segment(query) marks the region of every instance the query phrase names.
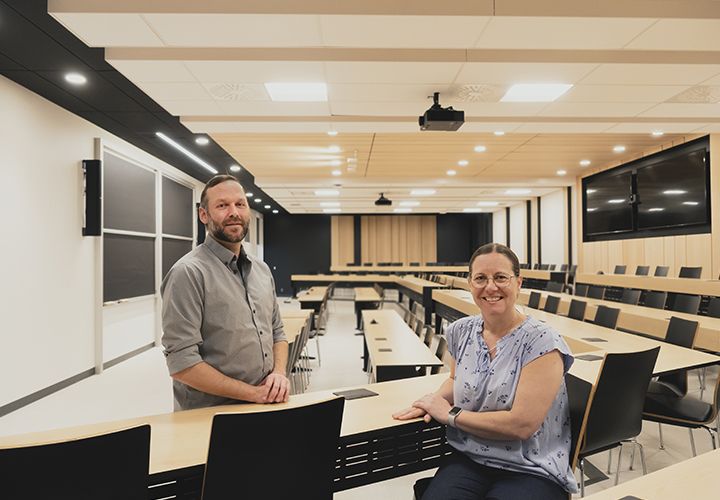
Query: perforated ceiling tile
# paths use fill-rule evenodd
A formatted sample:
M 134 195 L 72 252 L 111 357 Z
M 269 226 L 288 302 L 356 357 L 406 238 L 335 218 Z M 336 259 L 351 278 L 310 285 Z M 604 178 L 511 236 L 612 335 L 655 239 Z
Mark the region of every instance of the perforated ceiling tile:
M 467 84 L 455 88 L 451 98 L 452 100 L 460 102 L 499 102 L 506 91 L 508 87 L 497 85 L 475 84 Z
M 269 97 L 264 89 L 262 85 L 250 85 L 238 83 L 208 83 L 203 85 L 209 93 L 215 100 L 224 101 L 268 101 Z
M 720 86 L 696 86 L 690 88 L 666 101 L 668 102 L 677 103 L 720 103 Z

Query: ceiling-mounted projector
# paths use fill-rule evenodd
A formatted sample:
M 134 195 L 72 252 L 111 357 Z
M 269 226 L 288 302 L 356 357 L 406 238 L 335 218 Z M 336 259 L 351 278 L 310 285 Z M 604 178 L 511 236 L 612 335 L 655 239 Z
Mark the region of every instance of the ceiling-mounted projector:
M 454 110 L 451 106 L 446 108 L 442 108 L 439 103 L 439 92 L 433 93 L 433 100 L 434 104 L 421 116 L 418 119 L 421 130 L 442 131 L 456 131 L 461 127 L 464 122 L 464 111 Z
M 377 206 L 388 206 L 392 205 L 392 201 L 389 199 L 385 197 L 383 193 L 380 193 L 380 197 L 373 203 Z

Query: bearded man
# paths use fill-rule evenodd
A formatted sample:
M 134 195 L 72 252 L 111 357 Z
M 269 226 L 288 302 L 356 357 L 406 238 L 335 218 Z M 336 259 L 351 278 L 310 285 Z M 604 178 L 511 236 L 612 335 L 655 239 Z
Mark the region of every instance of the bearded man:
M 286 376 L 288 349 L 277 302 L 273 277 L 267 265 L 244 251 L 242 244 L 250 226 L 251 214 L 243 188 L 235 176 L 217 175 L 208 181 L 201 195 L 199 218 L 207 227 L 207 240 L 175 263 L 164 279 L 161 287 L 162 299 L 163 346 L 169 371 L 172 377 L 176 410 L 181 410 L 242 402 L 265 403 L 288 401 L 289 382 Z

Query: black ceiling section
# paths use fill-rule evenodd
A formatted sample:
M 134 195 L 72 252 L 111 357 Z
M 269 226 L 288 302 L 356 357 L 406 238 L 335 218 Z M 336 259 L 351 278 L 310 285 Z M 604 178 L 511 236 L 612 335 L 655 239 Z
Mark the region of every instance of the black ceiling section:
M 47 14 L 47 0 L 0 0 L 0 74 L 75 114 L 89 121 L 203 182 L 207 181 L 212 174 L 159 139 L 155 133 L 161 131 L 213 166 L 222 173 L 237 161 L 211 139 L 209 145 L 198 147 L 194 142 L 196 135 L 181 124 L 178 117 L 171 115 L 104 60 L 104 49 L 88 47 Z M 254 176 L 244 168 L 236 175 L 246 188 L 262 198 L 275 209 L 288 213 L 254 183 Z M 76 87 L 65 82 L 64 75 L 70 71 L 80 72 L 87 77 L 87 84 Z M 263 208 L 252 207 L 261 212 L 268 212 Z

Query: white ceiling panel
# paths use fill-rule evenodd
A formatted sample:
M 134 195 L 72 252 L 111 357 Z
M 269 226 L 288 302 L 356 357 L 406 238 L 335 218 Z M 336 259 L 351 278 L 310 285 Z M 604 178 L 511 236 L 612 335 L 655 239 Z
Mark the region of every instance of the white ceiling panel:
M 394 62 L 325 62 L 327 82 L 332 83 L 388 83 L 411 84 L 438 84 L 447 85 L 452 82 L 463 63 L 448 63 L 444 62 L 436 63 Z
M 702 82 L 702 85 L 720 85 L 720 73 Z
M 706 124 L 692 131 L 695 133 L 720 133 L 720 123 L 715 123 L 717 124 Z
M 317 15 L 276 15 L 252 14 L 145 14 L 144 17 L 167 46 L 184 47 L 290 47 L 303 46 L 316 47 L 322 45 Z
M 714 118 L 720 117 L 720 104 L 707 104 L 685 103 L 661 103 L 638 116 L 651 117 L 691 117 Z
M 211 96 L 201 84 L 189 82 L 146 82 L 138 84 L 138 87 L 156 101 L 164 100 L 168 101 L 185 100 L 212 100 Z
M 428 100 L 428 96 L 432 96 L 433 92 L 441 92 L 440 100 L 443 104 L 449 100 L 443 96 L 452 95 L 452 88 L 447 85 L 435 85 L 427 84 L 423 85 L 385 84 L 344 84 L 334 83 L 328 85 L 328 97 L 330 101 L 339 102 L 387 102 Z M 431 99 L 428 104 L 432 104 Z
M 169 100 L 159 100 L 155 100 L 172 115 L 181 116 L 204 115 L 217 115 L 221 113 L 216 102 L 212 100 L 179 100 L 175 101 Z
M 220 115 L 232 116 L 236 115 L 259 116 L 329 116 L 329 107 L 327 102 L 274 102 L 270 101 L 266 102 L 262 101 L 216 101 L 218 106 Z
M 392 48 L 471 48 L 489 20 L 487 17 L 438 16 L 367 16 L 363 15 L 347 16 L 336 16 L 324 15 L 319 17 L 324 46 L 341 47 Z
M 695 85 L 719 73 L 720 65 L 686 64 L 614 64 L 602 64 L 579 82 L 584 85 L 601 84 L 656 85 L 660 84 L 667 85 Z
M 322 62 L 272 61 L 186 61 L 185 64 L 189 71 L 201 82 L 225 82 L 248 83 L 281 82 L 325 82 L 325 74 Z
M 557 102 L 584 102 L 588 103 L 597 102 L 607 102 L 611 103 L 624 102 L 631 102 L 640 103 L 644 102 L 655 103 L 664 101 L 680 93 L 689 88 L 689 86 L 667 85 L 576 85 L 565 94 L 559 98 Z
M 330 103 L 330 110 L 332 115 L 380 116 L 410 116 L 412 117 L 421 115 L 433 103 L 428 103 L 421 99 L 416 102 L 338 102 L 334 101 Z
M 157 61 L 135 60 L 109 60 L 107 61 L 134 83 L 165 82 L 198 82 L 181 61 Z
M 560 17 L 556 18 L 516 17 L 493 17 L 475 45 L 478 48 L 553 49 L 614 49 L 621 48 L 653 23 L 655 19 L 584 18 Z
M 111 47 L 115 46 L 130 47 L 158 47 L 163 45 L 163 41 L 157 36 L 140 15 L 136 14 L 68 13 L 52 14 L 61 23 L 88 45 L 92 47 Z
M 547 106 L 547 103 L 502 102 L 491 102 L 489 103 L 462 103 L 455 106 L 457 109 L 465 111 L 466 119 L 471 116 L 483 117 L 488 116 L 508 117 L 515 116 L 535 116 Z
M 596 64 L 573 63 L 485 63 L 472 62 L 464 64 L 454 83 L 463 84 L 484 83 L 510 85 L 518 83 L 568 83 L 573 84 L 579 81 L 596 67 Z
M 651 103 L 635 103 L 629 102 L 621 103 L 615 102 L 599 103 L 553 102 L 540 112 L 538 116 L 557 116 L 580 117 L 631 117 L 637 115 L 655 105 Z
M 656 50 L 700 50 L 704 51 L 713 50 L 720 50 L 720 20 L 716 19 L 660 19 L 654 25 L 627 44 L 626 48 L 631 49 Z
M 524 123 L 514 131 L 517 133 L 551 133 L 572 134 L 595 133 L 601 133 L 606 131 L 615 124 L 610 122 L 604 123 L 599 123 Z
M 705 124 L 699 123 L 678 123 L 659 122 L 655 123 L 620 123 L 607 130 L 608 133 L 633 134 L 650 134 L 654 131 L 661 131 L 665 133 L 689 133 L 694 132 Z M 658 137 L 658 141 L 662 141 L 662 137 Z

